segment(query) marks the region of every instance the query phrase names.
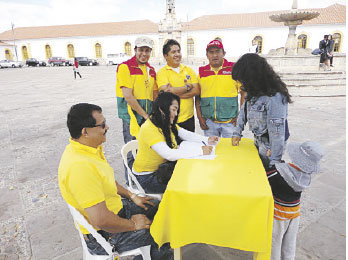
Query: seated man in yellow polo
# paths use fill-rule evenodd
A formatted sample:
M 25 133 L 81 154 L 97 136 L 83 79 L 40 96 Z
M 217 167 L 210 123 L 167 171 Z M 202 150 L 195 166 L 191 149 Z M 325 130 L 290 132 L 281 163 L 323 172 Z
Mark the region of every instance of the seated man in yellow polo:
M 58 172 L 60 191 L 65 201 L 70 205 L 78 210 L 119 253 L 147 245 L 151 245 L 151 259 L 163 260 L 173 258 L 173 254 L 167 244 L 159 249 L 150 234 L 149 229 L 159 202 L 148 197 L 140 197 L 124 188 L 115 181 L 114 172 L 104 156 L 102 143 L 106 141 L 106 134 L 109 128 L 102 113 L 102 109 L 94 104 L 81 103 L 71 107 L 67 117 L 67 125 L 71 136 L 70 143 L 66 147 L 61 159 Z M 89 251 L 93 255 L 107 255 L 105 250 L 87 230 L 79 225 Z
M 199 93 L 198 84 L 198 80 L 196 75 L 192 68 L 181 64 L 182 57 L 180 44 L 176 40 L 170 39 L 163 45 L 163 53 L 165 60 L 166 58 L 167 65 L 159 70 L 157 74 L 157 83 L 159 90 L 163 90 L 167 92 L 170 92 L 179 96 L 181 100 L 180 108 L 180 112 L 178 120 L 178 125 L 183 128 L 192 132 L 195 132 L 194 111 L 194 104 L 193 97 Z
M 232 137 L 233 130 L 235 125 L 238 114 L 238 92 L 241 92 L 241 105 L 244 101 L 245 92 L 241 91 L 237 82 L 232 79 L 232 70 L 234 63 L 224 59 L 225 51 L 222 42 L 218 40 L 213 40 L 207 45 L 206 54 L 209 61 L 208 65 L 199 68 L 199 85 L 200 95 L 196 95 L 195 102 L 196 110 L 201 129 L 204 130 L 204 136 L 210 136 L 214 135 L 228 138 Z

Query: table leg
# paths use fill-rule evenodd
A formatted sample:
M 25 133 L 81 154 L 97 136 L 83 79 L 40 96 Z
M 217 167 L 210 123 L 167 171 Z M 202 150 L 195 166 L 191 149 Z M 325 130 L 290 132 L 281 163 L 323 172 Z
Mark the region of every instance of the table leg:
M 174 251 L 174 260 L 182 260 L 182 251 L 180 246 L 179 248 L 175 248 Z
M 270 251 L 269 253 L 265 253 L 255 252 L 253 254 L 253 260 L 270 260 L 271 255 Z

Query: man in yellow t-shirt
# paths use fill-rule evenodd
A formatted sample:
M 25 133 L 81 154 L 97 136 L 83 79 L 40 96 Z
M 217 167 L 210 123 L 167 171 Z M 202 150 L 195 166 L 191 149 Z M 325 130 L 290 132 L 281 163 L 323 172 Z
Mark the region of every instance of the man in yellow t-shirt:
M 135 42 L 135 46 L 134 50 L 135 54 L 132 58 L 119 65 L 117 69 L 116 90 L 118 113 L 119 118 L 121 118 L 123 122 L 123 128 L 124 144 L 135 138 L 130 135 L 130 120 L 131 118 L 130 113 L 134 114 L 138 125 L 140 126 L 148 117 L 152 109 L 152 104 L 158 93 L 156 82 L 156 73 L 154 68 L 148 64 L 153 46 L 153 41 L 147 37 L 138 37 Z
M 152 106 L 153 100 L 157 97 L 158 91 L 156 81 L 156 73 L 154 68 L 148 64 L 153 46 L 153 42 L 150 38 L 143 36 L 145 37 L 138 37 L 135 41 L 135 46 L 134 50 L 135 54 L 132 58 L 124 62 L 118 66 L 117 71 L 116 91 L 118 112 L 118 117 L 122 119 L 123 129 L 123 136 L 125 144 L 134 139 L 139 128 L 145 121 L 152 110 Z M 128 164 L 131 169 L 134 159 L 130 152 L 127 158 Z M 125 177 L 128 181 L 126 167 L 125 169 Z
M 163 53 L 165 60 L 166 58 L 167 65 L 159 70 L 157 74 L 157 84 L 160 90 L 171 92 L 179 96 L 180 98 L 180 113 L 178 119 L 178 125 L 185 129 L 193 132 L 195 131 L 194 112 L 194 102 L 193 97 L 199 94 L 198 81 L 196 74 L 192 68 L 181 64 L 182 57 L 180 44 L 176 40 L 170 39 L 163 45 Z
M 102 143 L 106 141 L 106 134 L 109 128 L 102 113 L 102 109 L 98 106 L 84 103 L 73 105 L 68 114 L 67 123 L 71 137 L 70 143 L 66 148 L 61 159 L 58 172 L 60 191 L 65 201 L 78 210 L 119 253 L 147 245 L 155 247 L 151 250 L 152 259 L 170 259 L 172 253 L 167 246 L 159 251 L 149 232 L 151 221 L 156 213 L 159 202 L 147 197 L 140 197 L 124 188 L 115 181 L 113 170 L 108 163 L 103 153 Z M 108 254 L 90 233 L 84 228 L 80 226 L 90 253 L 94 255 L 103 255 Z

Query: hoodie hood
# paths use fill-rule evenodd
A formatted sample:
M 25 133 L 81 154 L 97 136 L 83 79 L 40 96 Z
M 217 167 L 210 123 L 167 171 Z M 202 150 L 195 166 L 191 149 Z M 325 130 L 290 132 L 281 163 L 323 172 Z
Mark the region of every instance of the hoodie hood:
M 306 173 L 298 170 L 291 166 L 287 163 L 276 163 L 275 166 L 278 171 L 283 178 L 288 184 L 291 187 L 297 192 L 301 192 L 310 186 L 311 180 L 311 174 Z

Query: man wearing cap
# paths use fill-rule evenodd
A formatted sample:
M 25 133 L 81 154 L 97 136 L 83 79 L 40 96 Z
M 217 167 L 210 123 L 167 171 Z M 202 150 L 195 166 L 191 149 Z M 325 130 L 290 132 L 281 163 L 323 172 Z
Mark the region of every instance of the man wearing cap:
M 199 95 L 196 96 L 195 101 L 197 116 L 199 120 L 200 126 L 206 136 L 219 136 L 227 138 L 232 137 L 233 129 L 236 123 L 236 119 L 238 115 L 238 91 L 241 95 L 241 105 L 244 101 L 245 93 L 239 89 L 240 86 L 231 78 L 232 70 L 234 63 L 224 59 L 225 53 L 222 42 L 218 40 L 213 40 L 207 45 L 206 54 L 209 61 L 208 65 L 199 68 Z
M 118 116 L 122 119 L 123 127 L 123 133 L 124 143 L 127 143 L 133 139 L 136 134 L 131 135 L 130 127 L 131 117 L 133 118 L 132 122 L 135 130 L 147 119 L 149 114 L 151 113 L 153 100 L 157 97 L 158 91 L 156 83 L 156 73 L 154 68 L 148 64 L 153 46 L 153 41 L 147 37 L 138 37 L 135 42 L 135 56 L 119 65 L 117 69 L 116 96 L 117 96 Z M 129 154 L 128 159 L 128 163 L 134 160 L 132 156 Z
M 181 49 L 180 45 L 176 40 L 170 39 L 164 44 L 163 49 L 163 55 L 167 62 L 167 65 L 159 70 L 157 74 L 157 84 L 160 90 L 171 92 L 179 96 L 181 100 L 180 101 L 180 112 L 178 118 L 178 125 L 183 128 L 190 131 L 194 132 L 195 130 L 193 99 L 194 96 L 198 94 L 198 80 L 196 75 L 192 68 L 181 64 L 182 55 L 181 54 Z

